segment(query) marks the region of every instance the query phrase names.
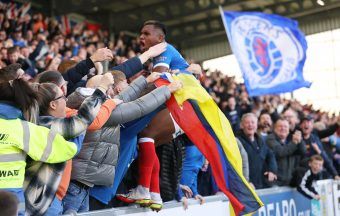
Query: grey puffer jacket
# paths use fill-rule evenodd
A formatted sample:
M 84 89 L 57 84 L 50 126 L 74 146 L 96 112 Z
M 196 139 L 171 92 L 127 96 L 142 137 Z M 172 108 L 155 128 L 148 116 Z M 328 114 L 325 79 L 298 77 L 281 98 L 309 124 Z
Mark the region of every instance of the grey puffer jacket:
M 81 151 L 73 161 L 71 179 L 79 181 L 89 186 L 97 185 L 110 186 L 113 184 L 117 162 L 119 157 L 120 137 L 120 124 L 134 120 L 143 116 L 153 111 L 164 103 L 169 99 L 171 94 L 168 88 L 165 86 L 160 87 L 145 95 L 139 98 L 142 91 L 146 88 L 147 84 L 145 77 L 140 77 L 133 82 L 128 88 L 117 96 L 125 102 L 117 106 L 103 127 L 99 130 L 91 132 L 87 132 Z

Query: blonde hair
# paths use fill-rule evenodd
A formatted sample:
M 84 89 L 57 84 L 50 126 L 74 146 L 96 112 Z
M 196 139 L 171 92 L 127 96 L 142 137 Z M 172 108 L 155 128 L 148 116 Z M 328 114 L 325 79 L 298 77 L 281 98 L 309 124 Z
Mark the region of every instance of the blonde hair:
M 118 83 L 127 79 L 125 74 L 121 71 L 117 70 L 111 70 L 113 71 L 109 71 L 113 76 L 115 84 L 116 83 Z

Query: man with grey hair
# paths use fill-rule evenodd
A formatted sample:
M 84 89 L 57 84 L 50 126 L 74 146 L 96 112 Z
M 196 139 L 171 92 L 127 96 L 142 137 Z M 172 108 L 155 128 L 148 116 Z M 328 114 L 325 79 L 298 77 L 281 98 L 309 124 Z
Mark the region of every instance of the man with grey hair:
M 256 133 L 257 129 L 257 117 L 252 113 L 247 113 L 242 116 L 241 123 L 241 132 L 237 137 L 241 142 L 248 155 L 249 163 L 249 180 L 255 187 L 257 189 L 265 188 L 271 186 L 267 183 L 273 183 L 277 178 L 276 174 L 277 172 L 277 164 L 274 153 L 267 147 L 262 136 Z

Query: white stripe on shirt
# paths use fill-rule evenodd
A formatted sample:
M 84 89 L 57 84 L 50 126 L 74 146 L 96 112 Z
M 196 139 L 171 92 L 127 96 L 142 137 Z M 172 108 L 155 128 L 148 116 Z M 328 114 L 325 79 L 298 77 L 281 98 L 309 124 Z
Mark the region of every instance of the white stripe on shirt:
M 308 170 L 305 174 L 300 184 L 300 188 L 308 195 L 314 198 L 316 194 L 315 194 L 307 188 L 306 189 L 306 185 L 305 187 L 307 179 L 310 175 L 311 177 L 311 170 Z
M 157 63 L 157 64 L 153 66 L 153 68 L 157 68 L 155 67 L 162 66 L 168 68 L 170 67 L 169 64 L 165 63 Z

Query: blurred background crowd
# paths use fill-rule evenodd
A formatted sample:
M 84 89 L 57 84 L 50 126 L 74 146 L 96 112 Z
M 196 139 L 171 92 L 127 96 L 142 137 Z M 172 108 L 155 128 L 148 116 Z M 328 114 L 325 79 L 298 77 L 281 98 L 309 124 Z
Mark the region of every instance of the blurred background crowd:
M 244 165 L 244 174 L 248 181 L 257 189 L 278 186 L 298 186 L 295 177 L 303 175 L 308 168 L 308 161 L 311 156 L 317 154 L 322 156 L 325 168 L 321 178 L 339 178 L 340 166 L 340 116 L 313 109 L 313 105 L 303 105 L 298 101 L 281 97 L 277 95 L 270 95 L 254 97 L 249 97 L 244 84 L 236 82 L 234 78 L 220 72 L 205 70 L 200 78 L 201 84 L 213 98 L 228 119 L 238 140 Z M 41 73 L 45 71 L 58 71 L 62 74 L 75 67 L 82 61 L 89 59 L 100 49 L 107 47 L 112 53 L 114 57 L 112 61 L 99 62 L 93 61 L 95 67 L 90 69 L 89 73 L 82 78 L 83 84 L 68 89 L 68 95 L 74 92 L 77 87 L 84 85 L 92 76 L 105 73 L 109 69 L 141 54 L 139 43 L 139 37 L 134 37 L 121 33 L 114 33 L 104 29 L 94 29 L 82 23 L 74 25 L 71 29 L 66 29 L 58 19 L 47 17 L 41 13 L 28 13 L 23 6 L 12 15 L 11 4 L 0 3 L 0 67 L 4 74 L 9 66 L 18 62 L 25 73 L 19 76 L 31 82 Z M 182 166 L 190 156 L 185 154 L 185 145 L 188 141 L 185 135 L 177 138 L 167 145 L 156 148 L 161 165 L 161 194 L 164 201 L 175 199 L 181 176 Z M 197 179 L 197 186 L 198 193 L 204 196 L 218 193 L 218 189 L 214 182 L 208 160 L 201 162 Z M 135 166 L 132 164 L 120 187 L 120 192 L 134 184 L 134 172 Z M 149 74 L 149 67 L 146 63 L 140 74 Z M 113 201 L 111 206 L 118 206 L 122 204 L 117 201 Z

